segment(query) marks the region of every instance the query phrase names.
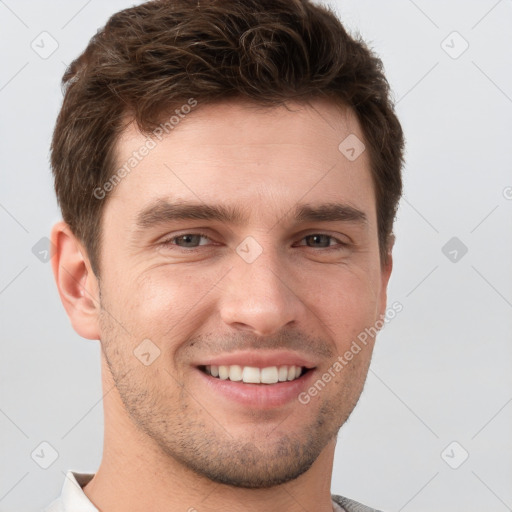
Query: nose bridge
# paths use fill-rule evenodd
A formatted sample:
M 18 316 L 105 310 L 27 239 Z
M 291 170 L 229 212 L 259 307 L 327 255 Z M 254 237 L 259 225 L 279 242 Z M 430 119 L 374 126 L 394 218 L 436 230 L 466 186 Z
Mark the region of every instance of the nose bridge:
M 285 263 L 276 251 L 266 244 L 265 248 L 249 237 L 237 247 L 236 252 L 233 256 L 232 269 L 229 273 L 227 286 L 223 287 L 224 295 L 221 300 L 221 316 L 224 322 L 234 328 L 250 330 L 259 335 L 270 335 L 278 331 L 288 324 L 298 320 L 304 306 L 293 290 L 293 283 L 285 282 L 290 275 L 284 268 Z

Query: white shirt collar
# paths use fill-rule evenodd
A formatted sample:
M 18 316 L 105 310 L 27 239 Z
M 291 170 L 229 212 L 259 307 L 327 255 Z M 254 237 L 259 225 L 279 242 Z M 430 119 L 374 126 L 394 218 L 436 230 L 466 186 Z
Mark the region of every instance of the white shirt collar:
M 68 471 L 65 478 L 60 497 L 43 510 L 46 512 L 99 512 L 87 497 L 82 488 L 93 478 L 94 474 L 84 473 L 80 473 Z

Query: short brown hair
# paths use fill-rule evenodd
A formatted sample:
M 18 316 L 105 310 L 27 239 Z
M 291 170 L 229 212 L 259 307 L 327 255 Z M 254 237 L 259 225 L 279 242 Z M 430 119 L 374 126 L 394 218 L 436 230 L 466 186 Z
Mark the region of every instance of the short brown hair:
M 128 120 L 136 122 L 141 132 L 148 133 L 160 123 L 164 114 L 194 98 L 199 105 L 229 99 L 245 99 L 268 107 L 283 105 L 288 101 L 308 101 L 315 98 L 326 98 L 353 109 L 361 125 L 370 157 L 375 192 L 381 259 L 385 262 L 397 206 L 402 191 L 403 133 L 395 113 L 381 62 L 360 38 L 351 37 L 330 9 L 302 0 L 155 0 L 116 13 L 90 41 L 84 52 L 70 64 L 63 77 L 64 100 L 54 131 L 51 149 L 51 161 L 57 197 L 64 220 L 87 250 L 93 271 L 99 276 L 99 255 L 102 211 L 105 202 L 96 198 L 94 192 L 111 178 L 115 169 L 115 145 Z

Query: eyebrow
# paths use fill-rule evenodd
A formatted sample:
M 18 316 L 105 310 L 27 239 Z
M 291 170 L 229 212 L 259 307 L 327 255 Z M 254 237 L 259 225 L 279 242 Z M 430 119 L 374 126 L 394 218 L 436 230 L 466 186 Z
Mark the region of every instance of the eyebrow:
M 362 211 L 346 204 L 334 203 L 328 203 L 315 206 L 307 204 L 299 205 L 296 207 L 294 216 L 297 222 L 334 221 L 350 222 L 366 224 L 368 220 L 366 214 Z
M 236 205 L 231 206 L 219 204 L 191 203 L 171 203 L 166 200 L 159 200 L 140 211 L 136 218 L 136 225 L 141 231 L 154 226 L 178 220 L 200 220 L 217 221 L 230 224 L 239 225 L 248 221 L 249 217 L 246 210 Z M 296 223 L 319 222 L 350 222 L 362 224 L 366 224 L 368 220 L 364 212 L 347 204 L 335 203 L 324 203 L 319 205 L 303 204 L 296 205 L 291 214 Z

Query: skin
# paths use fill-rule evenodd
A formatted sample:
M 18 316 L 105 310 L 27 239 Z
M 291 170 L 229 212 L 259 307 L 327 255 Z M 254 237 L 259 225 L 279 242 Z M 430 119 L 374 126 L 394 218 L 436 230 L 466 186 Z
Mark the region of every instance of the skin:
M 104 452 L 99 470 L 83 491 L 99 510 L 112 512 L 148 510 L 171 511 L 331 511 L 330 486 L 337 432 L 350 415 L 363 389 L 373 348 L 373 338 L 306 406 L 295 399 L 275 408 L 247 407 L 212 392 L 198 377 L 196 364 L 203 358 L 244 349 L 268 351 L 285 349 L 315 362 L 313 382 L 320 378 L 365 328 L 373 326 L 385 312 L 387 283 L 391 272 L 391 256 L 385 266 L 379 259 L 375 198 L 367 150 L 351 163 L 337 147 L 351 133 L 365 140 L 354 113 L 320 99 L 306 103 L 266 109 L 235 101 L 199 106 L 168 135 L 109 193 L 104 206 L 100 261 L 101 279 L 93 274 L 86 251 L 64 223 L 58 223 L 51 232 L 56 251 L 52 264 L 60 295 L 73 327 L 80 336 L 101 341 L 105 423 Z M 237 225 L 215 220 L 175 220 L 137 229 L 136 215 L 156 200 L 240 205 L 247 215 L 247 220 Z M 364 213 L 367 221 L 316 221 L 298 224 L 289 213 L 299 202 L 314 205 L 327 202 L 344 203 Z M 148 140 L 131 125 L 119 140 L 117 156 L 120 166 Z M 159 348 L 160 356 L 147 367 L 132 353 L 147 338 Z M 263 252 L 250 264 L 235 249 L 248 235 L 256 239 Z M 201 233 L 208 237 L 194 237 L 188 246 L 176 239 L 164 245 L 172 236 Z M 326 234 L 334 238 L 311 239 L 313 234 Z

